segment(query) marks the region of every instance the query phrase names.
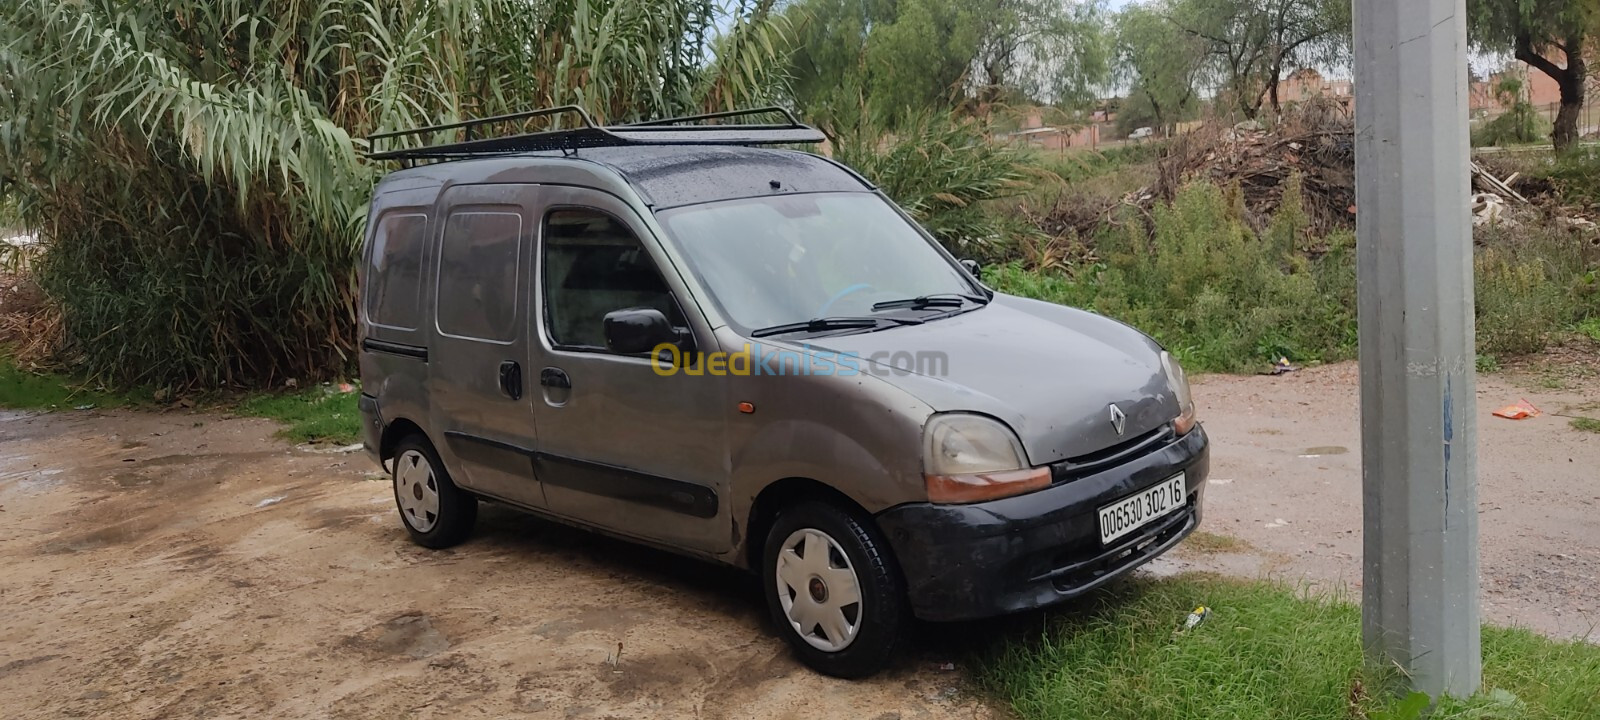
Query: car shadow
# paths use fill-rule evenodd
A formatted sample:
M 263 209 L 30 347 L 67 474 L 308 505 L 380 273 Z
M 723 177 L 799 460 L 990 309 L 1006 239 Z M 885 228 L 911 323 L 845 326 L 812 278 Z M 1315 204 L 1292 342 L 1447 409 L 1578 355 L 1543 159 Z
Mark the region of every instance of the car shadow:
M 656 586 L 664 592 L 683 597 L 695 607 L 717 613 L 777 643 L 781 641 L 767 609 L 759 582 L 755 574 L 706 560 L 695 559 L 570 526 L 491 503 L 482 504 L 477 534 L 462 550 L 480 547 L 562 563 L 568 570 Z M 889 673 L 900 676 L 915 671 L 949 672 L 959 670 L 969 674 L 1009 644 L 1031 642 L 1059 620 L 1086 617 L 1105 610 L 1108 601 L 1127 589 L 1124 579 L 1085 595 L 1046 609 L 981 620 L 950 622 L 913 621 L 906 645 Z

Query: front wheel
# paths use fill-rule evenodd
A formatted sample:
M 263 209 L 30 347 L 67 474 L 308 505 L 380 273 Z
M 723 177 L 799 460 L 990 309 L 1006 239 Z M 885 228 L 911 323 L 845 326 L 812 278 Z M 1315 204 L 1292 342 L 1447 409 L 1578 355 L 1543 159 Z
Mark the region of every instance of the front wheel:
M 867 519 L 828 503 L 806 502 L 782 512 L 771 526 L 764 549 L 764 582 L 769 608 L 780 632 L 806 665 L 823 674 L 845 678 L 862 678 L 876 673 L 890 662 L 909 622 L 903 581 L 887 544 Z

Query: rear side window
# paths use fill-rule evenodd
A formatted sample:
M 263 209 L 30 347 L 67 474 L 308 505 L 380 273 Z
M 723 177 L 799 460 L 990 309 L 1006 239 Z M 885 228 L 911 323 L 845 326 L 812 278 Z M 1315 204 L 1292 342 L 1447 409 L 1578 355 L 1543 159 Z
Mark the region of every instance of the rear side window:
M 411 213 L 391 213 L 382 217 L 373 233 L 368 270 L 366 274 L 367 291 L 366 308 L 369 321 L 377 325 L 412 331 L 418 326 L 419 298 L 427 215 Z
M 659 309 L 676 328 L 686 325 L 683 316 L 649 254 L 629 228 L 615 218 L 597 210 L 573 208 L 553 210 L 546 218 L 543 238 L 546 327 L 552 343 L 561 347 L 605 351 L 603 317 L 611 311 L 643 307 Z
M 437 326 L 441 334 L 484 341 L 506 343 L 515 339 L 518 313 L 517 287 L 521 258 L 522 219 L 519 212 L 474 209 L 452 213 L 445 224 L 441 248 L 437 300 Z

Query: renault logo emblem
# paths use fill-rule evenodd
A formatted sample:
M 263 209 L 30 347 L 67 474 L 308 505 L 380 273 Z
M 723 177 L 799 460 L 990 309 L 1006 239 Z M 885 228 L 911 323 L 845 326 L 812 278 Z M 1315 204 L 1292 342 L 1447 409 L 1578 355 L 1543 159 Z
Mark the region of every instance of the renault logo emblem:
M 1127 418 L 1125 414 L 1117 405 L 1113 403 L 1109 407 L 1110 420 L 1113 427 L 1119 437 L 1125 434 L 1126 427 L 1126 422 Z

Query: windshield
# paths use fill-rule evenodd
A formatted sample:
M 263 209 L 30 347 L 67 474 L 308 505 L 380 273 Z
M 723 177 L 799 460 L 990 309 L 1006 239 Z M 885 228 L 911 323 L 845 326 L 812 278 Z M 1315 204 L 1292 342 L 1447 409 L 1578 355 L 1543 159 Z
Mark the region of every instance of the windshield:
M 736 325 L 749 329 L 765 328 L 825 317 L 872 316 L 874 305 L 902 299 L 944 295 L 972 295 L 981 291 L 884 200 L 872 193 L 819 193 L 750 198 L 680 208 L 661 213 L 660 219 L 724 314 Z

